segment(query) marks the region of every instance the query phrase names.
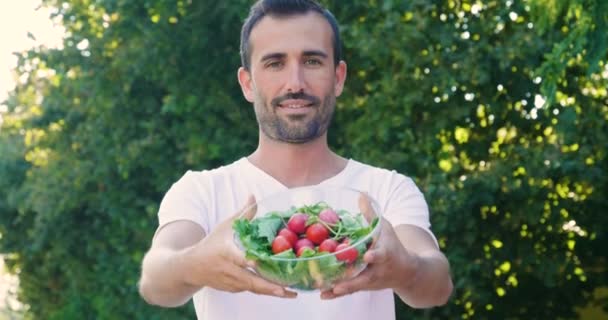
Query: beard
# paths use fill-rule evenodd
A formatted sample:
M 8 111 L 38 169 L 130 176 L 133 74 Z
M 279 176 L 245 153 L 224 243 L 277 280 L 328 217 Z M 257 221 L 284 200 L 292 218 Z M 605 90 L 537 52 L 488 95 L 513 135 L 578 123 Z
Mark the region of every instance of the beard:
M 275 98 L 268 105 L 266 97 L 258 95 L 254 103 L 254 107 L 258 123 L 262 133 L 273 140 L 295 144 L 303 144 L 314 140 L 326 133 L 333 117 L 336 101 L 336 97 L 331 94 L 326 95 L 322 100 L 315 96 L 308 95 L 302 92 L 297 93 L 291 93 Z M 276 111 L 280 103 L 288 99 L 294 99 L 305 100 L 309 102 L 314 111 L 311 119 L 309 114 L 294 114 L 281 117 Z

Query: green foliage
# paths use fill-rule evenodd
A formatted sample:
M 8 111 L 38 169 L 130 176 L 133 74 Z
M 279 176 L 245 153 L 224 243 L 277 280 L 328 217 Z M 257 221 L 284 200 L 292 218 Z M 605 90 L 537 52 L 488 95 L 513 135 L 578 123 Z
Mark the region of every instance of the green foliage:
M 542 35 L 552 28 L 558 29 L 561 33 L 563 38 L 553 44 L 551 51 L 546 53 L 546 59 L 538 69 L 538 73 L 546 76 L 545 80 L 541 86 L 542 93 L 549 98 L 549 102 L 554 101 L 558 84 L 564 80 L 564 75 L 568 67 L 575 64 L 588 71 L 587 76 L 593 73 L 601 72 L 601 67 L 605 62 L 605 57 L 608 46 L 608 36 L 604 30 L 608 30 L 608 2 L 591 0 L 538 0 L 529 2 L 533 19 L 536 24 L 536 28 Z
M 400 319 L 577 319 L 576 308 L 597 302 L 608 308 L 606 301 L 594 301 L 594 289 L 608 286 L 606 275 L 608 160 L 608 109 L 607 2 L 602 0 L 474 1 L 435 0 L 371 1 L 325 1 L 342 24 L 349 75 L 330 135 L 331 144 L 343 155 L 400 171 L 414 177 L 426 196 L 432 212 L 433 228 L 452 265 L 456 289 L 448 306 L 417 312 L 397 303 Z M 156 226 L 156 211 L 165 191 L 185 170 L 215 167 L 254 151 L 258 132 L 251 106 L 243 99 L 236 78 L 239 30 L 251 1 L 190 1 L 46 0 L 46 5 L 54 7 L 69 33 L 62 50 L 33 49 L 21 55 L 18 73 L 28 78 L 10 95 L 0 134 L 0 252 L 9 253 L 7 263 L 21 281 L 20 299 L 29 305 L 28 318 L 71 319 L 182 319 L 193 318 L 192 307 L 168 310 L 147 306 L 137 294 L 138 267 Z

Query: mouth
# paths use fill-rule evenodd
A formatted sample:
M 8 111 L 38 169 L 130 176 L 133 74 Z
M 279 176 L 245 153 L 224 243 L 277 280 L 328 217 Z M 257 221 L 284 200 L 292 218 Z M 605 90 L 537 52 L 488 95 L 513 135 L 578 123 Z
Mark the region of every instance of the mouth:
M 295 109 L 293 110 L 308 108 L 314 106 L 314 104 L 309 101 L 301 100 L 286 100 L 276 105 L 280 108 L 287 109 Z
M 305 105 L 291 104 L 279 104 L 278 106 L 279 108 L 292 109 L 299 109 L 311 107 L 314 105 L 310 104 Z
M 320 99 L 313 95 L 310 95 L 303 92 L 293 93 L 290 92 L 282 96 L 276 97 L 271 101 L 271 105 L 279 110 L 283 110 L 298 114 L 312 109 L 311 107 L 319 106 L 321 102 Z

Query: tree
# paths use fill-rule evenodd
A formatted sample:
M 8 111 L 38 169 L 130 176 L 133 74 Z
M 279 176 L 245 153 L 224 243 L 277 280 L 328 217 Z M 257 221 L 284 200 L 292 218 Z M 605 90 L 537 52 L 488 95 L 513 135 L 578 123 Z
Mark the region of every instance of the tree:
M 607 286 L 605 246 L 607 171 L 608 74 L 605 29 L 608 19 L 602 0 L 480 2 L 419 0 L 406 2 L 369 0 L 349 3 L 326 1 L 341 23 L 349 72 L 345 93 L 339 100 L 330 142 L 341 154 L 412 175 L 424 192 L 431 208 L 433 228 L 452 265 L 457 288 L 449 306 L 418 312 L 398 303 L 399 317 L 416 319 L 577 318 L 576 308 L 593 301 L 593 289 Z M 168 187 L 188 169 L 216 167 L 251 152 L 255 147 L 257 131 L 251 106 L 243 99 L 234 76 L 239 63 L 238 34 L 250 2 L 71 0 L 47 0 L 46 5 L 54 7 L 69 33 L 62 50 L 33 49 L 21 55 L 18 72 L 29 79 L 11 94 L 0 132 L 0 252 L 10 253 L 8 263 L 21 280 L 20 299 L 29 305 L 31 318 L 70 319 L 86 314 L 99 319 L 131 318 L 136 319 L 192 318 L 192 308 L 165 310 L 148 306 L 137 295 L 138 268 L 155 228 L 158 205 Z
M 435 229 L 451 261 L 457 286 L 453 302 L 446 308 L 420 313 L 402 310 L 403 319 L 416 315 L 431 318 L 556 318 L 576 318 L 575 307 L 592 299 L 593 288 L 605 286 L 606 254 L 596 250 L 605 239 L 606 220 L 600 213 L 606 209 L 603 189 L 606 185 L 606 105 L 606 35 L 595 32 L 607 21 L 605 10 L 593 20 L 600 2 L 584 7 L 572 2 L 550 19 L 541 30 L 536 30 L 526 2 L 500 3 L 415 1 L 400 5 L 394 2 L 360 5 L 359 10 L 348 8 L 351 23 L 346 30 L 350 65 L 349 91 L 341 102 L 342 108 L 355 111 L 341 113 L 338 123 L 348 123 L 338 135 L 344 152 L 386 167 L 400 169 L 414 176 L 425 191 L 432 209 Z M 598 53 L 586 54 L 595 43 L 571 37 L 575 30 L 578 37 L 595 37 L 604 45 L 598 62 Z M 554 2 L 535 2 L 536 12 L 548 7 Z

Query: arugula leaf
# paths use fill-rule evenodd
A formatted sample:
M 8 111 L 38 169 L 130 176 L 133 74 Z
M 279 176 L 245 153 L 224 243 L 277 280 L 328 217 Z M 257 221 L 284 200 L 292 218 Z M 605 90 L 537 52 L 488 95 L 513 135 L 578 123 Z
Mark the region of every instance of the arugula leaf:
M 247 235 L 252 233 L 251 230 L 251 225 L 249 221 L 250 220 L 242 219 L 237 219 L 233 224 L 233 229 L 237 235 L 241 236 L 242 235 Z
M 373 231 L 377 224 L 379 220 L 376 216 L 372 222 L 371 224 L 366 227 L 361 227 L 351 232 L 353 233 L 351 234 L 353 238 L 361 238 L 366 236 Z
M 331 282 L 340 277 L 345 269 L 346 268 L 345 263 L 336 259 L 335 255 L 331 254 L 325 254 L 325 256 L 320 257 L 319 261 L 319 267 L 322 271 L 325 278 L 325 282 Z
M 267 216 L 257 219 L 255 219 L 253 223 L 254 223 L 257 229 L 257 237 L 261 238 L 265 238 L 268 244 L 271 244 L 283 223 L 283 219 L 278 216 L 270 215 L 272 216 Z
M 362 227 L 362 226 L 356 218 L 349 214 L 345 214 L 344 212 L 339 212 L 341 213 L 338 213 L 341 222 L 344 229 L 348 231 L 349 230 L 356 230 Z
M 238 219 L 233 223 L 233 228 L 240 241 L 242 246 L 245 250 L 246 258 L 257 261 L 258 260 L 269 257 L 270 244 L 265 237 L 260 237 L 258 231 L 258 223 L 253 223 L 246 219 Z
M 292 207 L 291 209 L 284 211 L 272 211 L 267 213 L 267 215 L 271 215 L 279 217 L 285 220 L 287 220 L 295 213 L 297 209 L 296 207 Z
M 306 205 L 301 207 L 297 210 L 298 212 L 307 214 L 310 216 L 318 216 L 321 211 L 326 208 L 330 207 L 327 203 L 323 202 L 320 202 L 313 205 Z

